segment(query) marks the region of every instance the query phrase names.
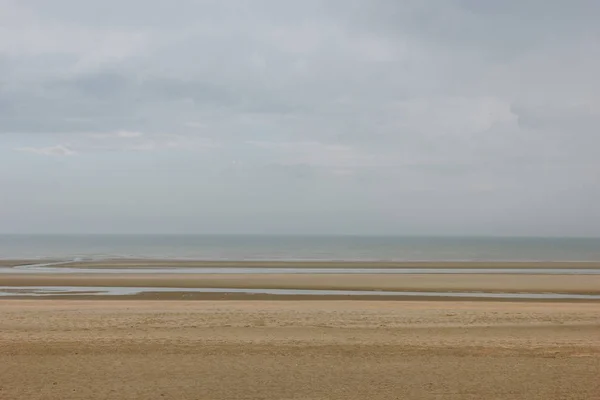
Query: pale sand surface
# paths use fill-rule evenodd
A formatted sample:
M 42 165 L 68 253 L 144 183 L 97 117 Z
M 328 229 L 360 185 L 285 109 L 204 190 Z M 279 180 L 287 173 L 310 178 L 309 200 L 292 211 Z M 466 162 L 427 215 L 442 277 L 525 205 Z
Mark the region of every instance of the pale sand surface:
M 538 293 L 542 292 L 596 294 L 600 294 L 600 275 L 505 275 L 463 274 L 459 275 L 437 274 L 392 275 L 372 274 L 342 275 L 330 274 L 308 275 L 286 274 L 121 274 L 17 274 L 0 275 L 0 286 L 109 286 L 207 288 L 268 288 L 291 289 L 334 289 L 357 290 L 428 291 L 475 291 L 498 292 L 521 292 Z
M 258 268 L 262 267 L 277 268 L 399 268 L 526 268 L 530 269 L 543 268 L 591 268 L 596 269 L 600 268 L 600 262 L 475 262 L 422 262 L 417 261 L 413 262 L 406 261 L 398 262 L 358 261 L 219 261 L 151 259 L 114 259 L 110 260 L 85 261 L 66 264 L 62 267 L 91 268 L 123 268 L 172 266 L 180 268 L 191 267 L 197 268 L 208 267 L 227 267 Z
M 0 399 L 14 400 L 95 399 L 351 399 L 600 399 L 600 304 L 457 302 L 267 301 L 242 302 L 202 301 L 73 301 L 2 300 L 0 309 Z

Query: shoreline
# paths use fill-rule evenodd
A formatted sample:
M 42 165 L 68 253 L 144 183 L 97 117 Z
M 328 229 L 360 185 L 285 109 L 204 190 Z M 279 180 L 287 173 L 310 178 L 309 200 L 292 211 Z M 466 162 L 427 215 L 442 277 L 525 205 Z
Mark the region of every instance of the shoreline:
M 105 300 L 242 300 L 357 301 L 362 300 L 403 302 L 416 300 L 437 302 L 441 301 L 546 302 L 585 302 L 598 303 L 598 299 L 560 298 L 561 295 L 588 296 L 600 296 L 600 275 L 575 273 L 577 268 L 600 272 L 600 262 L 444 262 L 284 261 L 207 261 L 148 259 L 114 259 L 62 262 L 54 259 L 42 264 L 37 260 L 0 260 L 3 272 L 0 276 L 0 287 L 37 290 L 45 288 L 64 287 L 66 291 L 40 295 L 35 293 L 12 295 L 8 292 L 2 295 L 0 300 L 24 299 Z M 294 291 L 363 291 L 377 294 L 307 293 L 284 293 Z M 494 296 L 523 294 L 522 298 L 485 297 L 485 293 Z M 139 288 L 144 290 L 139 293 L 118 291 L 119 288 Z M 394 268 L 407 270 L 402 273 L 387 274 L 384 270 Z M 223 289 L 220 293 L 201 292 L 202 289 Z M 272 293 L 239 293 L 244 289 L 257 292 L 266 290 Z M 534 298 L 538 295 L 556 295 L 556 298 Z M 246 271 L 227 272 L 227 268 L 240 268 Z M 115 288 L 109 293 L 94 288 Z M 452 269 L 464 269 L 460 274 L 450 273 Z M 285 269 L 295 269 L 299 273 L 286 273 Z M 405 294 L 385 294 L 385 292 L 408 292 Z M 271 271 L 257 273 L 262 267 Z M 330 270 L 318 272 L 319 268 Z M 493 272 L 484 273 L 483 268 Z M 168 292 L 159 289 L 173 289 Z M 550 270 L 543 274 L 542 269 Z
M 237 267 L 246 268 L 381 268 L 449 268 L 482 268 L 493 269 L 497 268 L 550 269 L 580 268 L 595 269 L 600 269 L 600 261 L 403 261 L 321 260 L 204 260 L 156 258 L 145 259 L 141 258 L 114 258 L 75 261 L 71 258 L 27 259 L 18 259 L 0 259 L 0 266 L 6 267 L 61 262 L 65 263 L 54 266 L 58 268 L 62 267 L 99 269 L 153 267 L 165 266 L 181 268 L 233 268 Z
M 20 274 L 0 274 L 0 286 L 36 286 L 41 287 L 64 286 L 91 287 L 119 287 L 210 288 L 257 289 L 349 290 L 462 292 L 545 293 L 588 294 L 600 295 L 600 275 L 514 275 L 506 274 L 496 275 L 474 274 L 449 275 L 439 274 L 416 274 L 394 275 L 372 274 L 304 274 L 300 275 L 288 274 L 123 274 Z
M 200 302 L 234 302 L 238 301 L 249 302 L 306 302 L 310 303 L 321 302 L 391 302 L 398 303 L 419 302 L 446 303 L 450 302 L 465 303 L 506 303 L 533 304 L 537 303 L 552 304 L 600 304 L 600 299 L 549 298 L 545 299 L 535 298 L 472 297 L 438 296 L 427 296 L 425 291 L 423 296 L 369 295 L 284 295 L 262 294 L 228 293 L 204 293 L 180 291 L 176 292 L 144 292 L 136 294 L 119 295 L 97 294 L 86 293 L 84 289 L 78 294 L 55 294 L 43 296 L 29 295 L 0 296 L 0 305 L 22 300 L 47 302 L 56 301 L 71 301 L 110 302 L 117 301 L 134 302 L 141 301 L 145 302 L 160 301 L 179 302 L 183 301 Z

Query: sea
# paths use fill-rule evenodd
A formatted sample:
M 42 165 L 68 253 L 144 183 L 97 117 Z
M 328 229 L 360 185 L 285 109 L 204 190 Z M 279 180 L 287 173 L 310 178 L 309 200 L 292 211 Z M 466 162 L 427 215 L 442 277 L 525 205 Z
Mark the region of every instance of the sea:
M 417 237 L 395 236 L 342 236 L 320 235 L 186 235 L 132 234 L 48 235 L 0 234 L 0 259 L 78 259 L 135 258 L 215 260 L 294 261 L 306 260 L 323 261 L 600 261 L 600 238 L 545 238 L 523 237 Z

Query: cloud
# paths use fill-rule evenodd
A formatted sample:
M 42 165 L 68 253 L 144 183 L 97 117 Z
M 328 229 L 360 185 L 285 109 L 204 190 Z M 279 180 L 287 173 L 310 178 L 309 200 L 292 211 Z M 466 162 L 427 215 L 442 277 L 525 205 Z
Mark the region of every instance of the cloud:
M 600 167 L 596 153 L 599 140 L 600 68 L 598 2 L 548 0 L 487 2 L 468 0 L 425 2 L 414 0 L 309 0 L 297 3 L 268 0 L 222 2 L 182 0 L 173 8 L 158 0 L 99 1 L 55 0 L 0 0 L 0 138 L 5 148 L 54 155 L 78 154 L 90 163 L 90 181 L 101 180 L 104 169 L 136 167 L 137 181 L 151 181 L 150 168 L 155 176 L 169 171 L 176 175 L 162 183 L 186 188 L 190 181 L 209 182 L 218 208 L 223 197 L 246 199 L 254 184 L 277 198 L 268 187 L 296 190 L 298 184 L 324 193 L 323 207 L 334 209 L 336 195 L 364 199 L 356 213 L 374 212 L 366 199 L 370 198 L 382 209 L 394 209 L 392 198 L 403 197 L 409 208 L 431 203 L 443 210 L 445 197 L 474 210 L 485 200 L 491 209 L 510 208 L 524 217 L 537 201 L 550 214 L 561 203 L 592 213 Z M 116 179 L 114 174 L 105 181 L 108 194 Z M 579 225 L 592 226 L 582 210 Z
M 389 165 L 391 160 L 385 158 L 380 155 L 370 154 L 352 146 L 335 144 L 326 144 L 318 142 L 278 142 L 256 141 L 249 141 L 248 144 L 254 146 L 273 152 L 277 158 L 276 162 L 281 165 L 308 165 L 316 167 L 322 167 L 331 168 L 341 172 L 343 168 L 362 167 L 376 167 Z
M 42 147 L 23 147 L 16 149 L 20 151 L 29 152 L 42 155 L 51 156 L 71 156 L 77 153 L 67 145 L 54 145 L 56 146 Z
M 6 55 L 17 58 L 59 57 L 70 62 L 71 72 L 90 70 L 113 64 L 138 52 L 143 48 L 145 41 L 143 33 L 133 31 L 129 29 L 117 30 L 113 29 L 109 30 L 99 27 L 84 26 L 73 21 L 58 21 L 40 14 L 35 7 L 20 1 L 2 0 L 0 4 L 3 11 L 0 21 L 0 54 Z
M 129 1 L 124 5 L 110 0 L 90 11 L 74 1 L 60 0 L 50 7 L 42 1 L 19 2 L 4 0 L 6 37 L 19 37 L 22 43 L 5 42 L 0 48 L 3 72 L 0 93 L 0 130 L 5 132 L 77 134 L 88 132 L 144 132 L 149 135 L 167 131 L 175 135 L 211 137 L 214 141 L 277 141 L 293 143 L 315 142 L 327 146 L 348 146 L 372 153 L 390 151 L 418 153 L 443 141 L 469 142 L 469 146 L 485 148 L 490 142 L 503 142 L 490 135 L 504 135 L 507 141 L 528 134 L 534 117 L 537 125 L 552 126 L 551 118 L 571 108 L 572 99 L 576 99 L 591 110 L 598 101 L 593 77 L 600 61 L 594 43 L 599 30 L 587 23 L 594 4 L 578 2 L 567 8 L 556 2 L 506 2 L 501 6 L 483 5 L 473 1 L 455 0 L 433 6 L 414 1 L 334 2 L 309 1 L 304 4 L 284 7 L 274 1 L 259 1 L 254 7 L 243 7 L 244 19 L 230 7 L 212 2 L 183 2 L 179 11 L 167 10 L 157 2 Z M 593 129 L 597 121 L 589 118 L 568 123 L 578 131 Z M 103 53 L 97 44 L 103 42 L 115 53 Z M 457 157 L 466 156 L 457 145 L 452 150 Z M 549 39 L 547 33 L 559 29 L 561 33 Z M 499 126 L 504 133 L 489 133 Z M 550 107 L 555 111 L 540 118 Z M 543 14 L 547 20 L 532 17 Z M 165 13 L 170 19 L 156 17 Z
M 120 131 L 104 133 L 89 133 L 90 137 L 98 139 L 117 138 L 129 139 L 132 138 L 138 138 L 144 135 L 143 132 L 122 130 Z

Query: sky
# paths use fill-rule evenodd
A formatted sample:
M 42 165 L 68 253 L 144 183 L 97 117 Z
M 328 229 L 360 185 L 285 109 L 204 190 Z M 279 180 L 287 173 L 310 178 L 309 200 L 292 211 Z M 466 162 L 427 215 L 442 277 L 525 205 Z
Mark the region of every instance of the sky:
M 600 78 L 600 2 L 593 0 L 428 0 L 251 0 L 178 0 L 0 0 L 0 233 L 222 233 L 600 236 Z

